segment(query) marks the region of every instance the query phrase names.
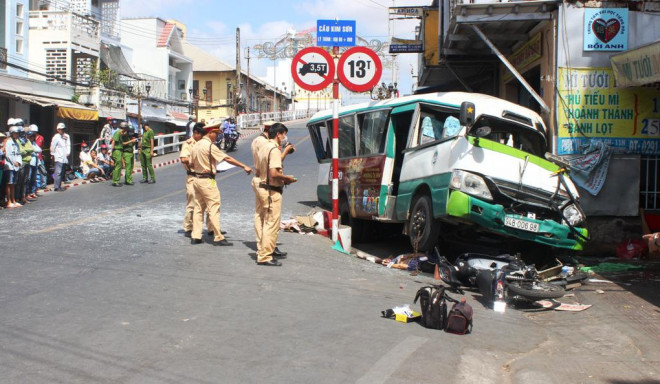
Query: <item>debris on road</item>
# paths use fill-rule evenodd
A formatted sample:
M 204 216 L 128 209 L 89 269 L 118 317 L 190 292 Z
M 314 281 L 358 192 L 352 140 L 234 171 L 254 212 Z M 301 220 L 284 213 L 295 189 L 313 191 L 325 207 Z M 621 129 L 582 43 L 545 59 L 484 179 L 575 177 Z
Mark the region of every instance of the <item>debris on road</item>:
M 612 263 L 604 262 L 595 266 L 587 267 L 582 267 L 581 270 L 585 272 L 604 273 L 623 272 L 631 270 L 645 269 L 645 267 L 637 265 L 622 263 Z

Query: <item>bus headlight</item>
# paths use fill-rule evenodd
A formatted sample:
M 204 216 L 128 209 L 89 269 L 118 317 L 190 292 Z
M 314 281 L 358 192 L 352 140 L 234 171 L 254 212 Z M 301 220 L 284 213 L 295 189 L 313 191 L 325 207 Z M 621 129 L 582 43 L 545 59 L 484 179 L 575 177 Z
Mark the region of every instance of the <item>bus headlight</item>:
M 563 209 L 563 214 L 565 221 L 572 226 L 575 226 L 581 223 L 585 219 L 580 209 L 577 208 L 574 204 L 570 204 Z
M 450 187 L 476 197 L 487 200 L 491 200 L 493 199 L 488 187 L 482 177 L 471 173 L 459 170 L 454 170 L 451 178 Z

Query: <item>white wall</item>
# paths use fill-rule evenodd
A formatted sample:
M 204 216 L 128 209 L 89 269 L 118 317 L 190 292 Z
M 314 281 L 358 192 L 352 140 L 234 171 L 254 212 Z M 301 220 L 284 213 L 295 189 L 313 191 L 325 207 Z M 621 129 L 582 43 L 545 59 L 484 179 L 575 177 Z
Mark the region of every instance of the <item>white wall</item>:
M 5 29 L 5 45 L 9 58 L 9 62 L 27 68 L 29 60 L 29 0 L 6 0 L 5 17 L 6 22 Z M 17 68 L 7 66 L 7 73 L 16 76 L 21 76 L 26 77 L 27 73 Z M 22 47 L 24 51 L 20 54 L 16 52 L 16 38 L 22 38 L 23 42 Z M 17 16 L 17 4 L 23 4 L 23 11 L 21 17 Z M 16 30 L 18 21 L 23 22 L 23 27 L 21 31 Z

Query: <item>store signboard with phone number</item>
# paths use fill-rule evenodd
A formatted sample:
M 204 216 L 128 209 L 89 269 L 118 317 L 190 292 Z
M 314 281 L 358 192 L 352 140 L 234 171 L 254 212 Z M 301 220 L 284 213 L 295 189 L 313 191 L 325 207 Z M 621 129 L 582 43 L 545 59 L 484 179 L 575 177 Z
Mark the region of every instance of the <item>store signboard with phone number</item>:
M 616 88 L 615 79 L 611 68 L 566 68 L 560 67 L 558 73 L 557 122 L 558 120 L 557 154 L 575 154 L 583 152 L 579 149 L 594 140 L 602 141 L 612 147 L 621 149 L 628 153 L 654 155 L 660 154 L 660 91 L 653 88 L 634 87 L 630 88 Z

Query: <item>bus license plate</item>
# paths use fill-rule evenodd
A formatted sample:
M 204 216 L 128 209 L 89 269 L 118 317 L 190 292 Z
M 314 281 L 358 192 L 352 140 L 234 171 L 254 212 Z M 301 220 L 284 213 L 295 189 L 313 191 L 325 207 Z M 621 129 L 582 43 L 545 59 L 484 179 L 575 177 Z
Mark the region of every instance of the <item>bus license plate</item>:
M 533 232 L 539 232 L 539 224 L 532 222 L 513 218 L 509 217 L 505 217 L 505 221 L 504 222 L 505 226 L 506 226 L 526 231 Z

